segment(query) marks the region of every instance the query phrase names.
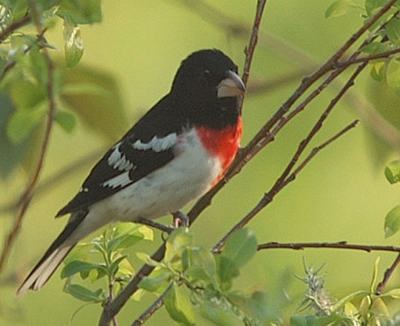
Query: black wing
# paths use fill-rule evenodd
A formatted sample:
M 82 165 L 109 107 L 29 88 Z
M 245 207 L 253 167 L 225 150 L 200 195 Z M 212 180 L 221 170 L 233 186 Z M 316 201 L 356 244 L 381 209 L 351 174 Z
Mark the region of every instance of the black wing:
M 93 168 L 83 184 L 78 194 L 64 207 L 58 212 L 56 216 L 60 216 L 80 210 L 116 193 L 154 171 L 165 165 L 174 158 L 174 142 L 176 138 L 181 132 L 185 123 L 177 110 L 175 110 L 167 95 L 148 112 L 122 137 L 120 141 L 109 150 Z

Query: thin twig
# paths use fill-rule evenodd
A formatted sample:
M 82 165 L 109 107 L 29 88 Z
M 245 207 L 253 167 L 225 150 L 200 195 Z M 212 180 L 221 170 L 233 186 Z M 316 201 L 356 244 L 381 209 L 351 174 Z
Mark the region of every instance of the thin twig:
M 377 286 L 376 291 L 375 293 L 378 295 L 382 294 L 388 282 L 396 269 L 399 265 L 400 263 L 400 252 L 399 254 L 390 266 L 391 267 L 388 267 L 384 274 L 384 276 L 382 280 Z
M 355 250 L 367 252 L 369 253 L 375 251 L 396 252 L 400 253 L 400 246 L 372 245 L 367 245 L 347 243 L 346 241 L 340 241 L 338 242 L 313 242 L 291 243 L 285 243 L 273 242 L 263 243 L 258 245 L 257 250 L 282 249 L 302 250 L 310 248 L 321 249 L 334 249 Z
M 20 28 L 30 23 L 31 19 L 31 16 L 27 14 L 17 20 L 14 21 L 0 33 L 0 43 L 1 43 L 5 40 L 13 33 Z
M 156 300 L 138 317 L 132 324 L 132 326 L 140 326 L 144 324 L 156 311 L 162 307 L 164 302 L 163 301 L 166 294 L 172 286 L 172 282 L 163 293 L 159 296 L 157 300 Z
M 2 271 L 22 225 L 23 219 L 31 201 L 33 192 L 38 180 L 43 166 L 49 143 L 56 109 L 55 97 L 53 83 L 53 73 L 54 67 L 46 46 L 42 50 L 47 66 L 47 93 L 49 105 L 48 106 L 47 120 L 42 144 L 39 153 L 39 158 L 30 181 L 28 184 L 22 197 L 21 206 L 15 218 L 13 226 L 6 237 L 2 251 L 0 255 L 0 272 Z M 36 4 L 34 0 L 30 0 L 30 6 L 32 18 L 35 24 L 38 34 L 41 35 L 43 30 Z
M 250 70 L 252 63 L 256 46 L 258 41 L 258 37 L 260 25 L 264 10 L 267 0 L 258 0 L 257 3 L 256 12 L 251 33 L 249 42 L 245 49 L 245 53 L 246 55 L 245 60 L 242 77 L 243 82 L 246 86 L 247 84 L 250 74 Z
M 16 60 L 11 60 L 7 62 L 4 67 L 0 74 L 0 82 L 2 81 L 10 70 L 16 66 L 17 62 Z M 35 42 L 27 47 L 26 48 L 23 52 L 25 54 L 26 54 L 31 50 L 33 46 L 43 41 L 43 36 L 44 34 L 47 30 L 47 28 L 43 28 L 43 30 L 37 36 Z
M 400 48 L 396 48 L 391 50 L 380 52 L 382 53 L 373 54 L 356 58 L 350 59 L 343 61 L 339 62 L 335 65 L 335 69 L 338 68 L 348 67 L 348 66 L 360 63 L 374 61 L 374 60 L 385 59 L 389 58 L 395 55 L 400 53 Z

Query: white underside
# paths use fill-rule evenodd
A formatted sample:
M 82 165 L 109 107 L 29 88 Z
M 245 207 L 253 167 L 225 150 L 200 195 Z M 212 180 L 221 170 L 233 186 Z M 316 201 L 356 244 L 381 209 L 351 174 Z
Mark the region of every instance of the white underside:
M 89 213 L 71 238 L 77 241 L 102 226 L 113 221 L 134 221 L 139 218 L 154 219 L 179 210 L 188 203 L 204 194 L 209 188 L 211 183 L 222 172 L 219 160 L 210 156 L 202 146 L 195 129 L 180 136 L 176 148 L 176 155 L 175 159 L 162 168 L 111 196 L 92 205 L 89 209 Z

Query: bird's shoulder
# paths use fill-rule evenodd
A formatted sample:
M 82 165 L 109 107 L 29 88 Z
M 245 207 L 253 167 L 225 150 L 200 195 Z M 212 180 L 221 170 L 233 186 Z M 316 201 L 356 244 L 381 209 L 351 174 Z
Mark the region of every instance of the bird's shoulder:
M 175 109 L 173 104 L 168 96 L 162 99 L 149 111 L 113 146 L 108 150 L 92 169 L 82 185 L 79 191 L 73 199 L 57 213 L 58 217 L 87 207 L 99 201 L 112 195 L 137 181 L 170 162 L 175 156 L 174 149 L 180 135 L 185 127 L 185 122 L 179 111 Z

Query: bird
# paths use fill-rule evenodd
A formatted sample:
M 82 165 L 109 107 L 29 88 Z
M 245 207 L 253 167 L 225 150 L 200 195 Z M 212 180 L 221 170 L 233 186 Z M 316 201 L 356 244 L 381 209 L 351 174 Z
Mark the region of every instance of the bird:
M 17 293 L 22 294 L 30 290 L 38 290 L 43 287 L 75 245 L 91 233 L 107 224 L 121 221 L 125 222 L 150 221 L 165 215 L 186 216 L 180 211 L 185 205 L 203 195 L 221 180 L 232 163 L 238 151 L 242 134 L 241 102 L 245 92 L 245 86 L 238 74 L 238 67 L 228 56 L 218 49 L 203 49 L 192 53 L 182 61 L 175 75 L 169 92 L 163 97 L 117 142 L 108 150 L 91 170 L 78 192 L 55 216 L 59 217 L 70 214 L 66 226 L 50 246 L 20 286 Z

